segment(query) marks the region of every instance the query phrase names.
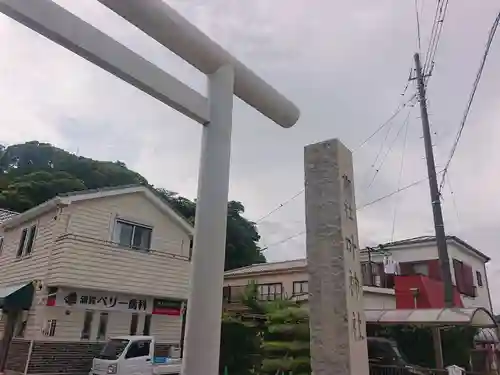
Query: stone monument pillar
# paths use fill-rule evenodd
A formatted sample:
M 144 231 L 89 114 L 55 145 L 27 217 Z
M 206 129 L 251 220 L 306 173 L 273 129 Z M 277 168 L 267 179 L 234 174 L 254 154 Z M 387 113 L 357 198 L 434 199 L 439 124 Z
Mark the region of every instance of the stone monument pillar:
M 309 297 L 311 348 L 311 364 L 314 375 L 365 375 L 369 373 L 361 270 L 359 258 L 358 237 L 354 191 L 352 153 L 339 141 L 336 139 L 310 145 L 305 147 L 305 190 L 307 243 L 307 258 L 309 281 Z

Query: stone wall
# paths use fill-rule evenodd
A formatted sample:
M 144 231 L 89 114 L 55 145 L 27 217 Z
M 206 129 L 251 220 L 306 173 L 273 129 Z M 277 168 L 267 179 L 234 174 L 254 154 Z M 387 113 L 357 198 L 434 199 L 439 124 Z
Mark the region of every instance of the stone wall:
M 92 359 L 100 352 L 105 343 L 89 342 L 74 342 L 34 341 L 31 357 L 28 368 L 28 374 L 53 374 L 88 375 L 92 365 Z M 13 340 L 9 353 L 6 368 L 6 373 L 14 375 L 20 373 L 24 373 L 30 345 L 30 341 L 26 340 Z M 155 355 L 160 357 L 164 356 L 168 356 L 169 349 L 173 344 L 158 343 L 155 347 Z
M 25 367 L 29 352 L 30 342 L 26 340 L 13 339 L 10 346 L 8 355 L 5 367 L 5 371 L 13 372 L 18 373 L 24 373 Z
M 28 369 L 28 374 L 46 374 L 50 373 L 81 374 L 88 374 L 92 364 L 92 360 L 101 350 L 104 344 L 103 343 L 81 342 L 46 342 L 36 341 L 34 345 Z

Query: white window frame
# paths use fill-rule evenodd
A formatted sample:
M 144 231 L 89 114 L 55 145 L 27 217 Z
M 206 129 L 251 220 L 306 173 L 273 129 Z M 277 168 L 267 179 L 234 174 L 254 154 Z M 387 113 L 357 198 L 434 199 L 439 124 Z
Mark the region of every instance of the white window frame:
M 96 337 L 96 341 L 102 341 L 106 340 L 107 335 L 110 316 L 110 313 L 105 311 L 101 311 L 99 315 L 99 319 L 97 327 Z M 102 332 L 101 331 L 101 327 L 102 329 L 103 327 Z
M 276 283 L 265 283 L 259 284 L 257 285 L 258 289 L 258 298 L 261 300 L 279 300 L 283 298 L 283 284 L 278 282 Z
M 21 232 L 21 239 L 23 234 L 22 234 L 26 229 L 26 235 L 21 246 L 21 243 L 19 242 L 17 247 L 16 248 L 16 259 L 20 259 L 31 256 L 33 252 L 37 235 L 38 233 L 38 223 L 35 223 L 31 225 L 23 228 Z M 28 245 L 30 237 L 32 232 L 33 232 L 33 241 L 31 245 L 31 249 L 29 253 L 27 253 Z M 20 246 L 22 249 L 20 253 L 19 252 Z M 0 248 L 0 252 L 1 254 L 1 250 Z
M 139 251 L 151 251 L 152 249 L 153 230 L 153 226 L 118 217 L 116 217 L 114 221 L 114 226 L 112 236 L 113 236 L 112 241 L 122 247 Z M 119 223 L 127 224 L 133 226 L 133 229 L 131 239 L 133 241 L 134 236 L 136 227 L 140 227 L 146 229 L 150 230 L 149 248 L 139 248 L 132 246 L 131 242 L 128 246 L 120 243 L 120 234 L 118 230 L 120 227 Z
M 294 281 L 292 286 L 293 288 L 293 295 L 299 295 L 308 294 L 308 280 L 303 280 L 299 281 Z M 301 290 L 295 290 L 298 288 L 295 287 L 297 287 Z M 305 285 L 305 289 L 304 287 Z

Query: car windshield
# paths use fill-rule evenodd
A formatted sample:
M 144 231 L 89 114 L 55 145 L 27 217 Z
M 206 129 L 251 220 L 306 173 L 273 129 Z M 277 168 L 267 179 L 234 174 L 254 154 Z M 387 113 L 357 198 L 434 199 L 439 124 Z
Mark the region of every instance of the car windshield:
M 125 348 L 128 344 L 130 340 L 122 339 L 110 339 L 106 344 L 97 357 L 98 359 L 116 360 L 120 356 Z
M 400 351 L 398 345 L 394 343 L 391 344 L 393 350 L 401 361 L 407 364 L 409 363 L 405 354 Z

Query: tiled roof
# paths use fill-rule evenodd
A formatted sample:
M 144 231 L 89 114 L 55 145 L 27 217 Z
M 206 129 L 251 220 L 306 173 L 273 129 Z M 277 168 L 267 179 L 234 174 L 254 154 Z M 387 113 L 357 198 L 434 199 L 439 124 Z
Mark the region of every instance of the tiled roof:
M 0 209 L 0 223 L 1 223 L 6 220 L 7 220 L 16 215 L 18 215 L 18 213 L 16 212 L 4 209 Z
M 62 202 L 63 204 L 67 204 L 76 200 L 82 200 L 108 196 L 122 193 L 130 193 L 143 192 L 157 203 L 159 203 L 166 208 L 167 213 L 171 215 L 180 225 L 184 229 L 191 235 L 194 229 L 192 224 L 180 213 L 159 193 L 151 186 L 144 184 L 135 184 L 131 185 L 124 185 L 118 186 L 76 191 L 60 194 L 53 198 L 18 215 L 15 213 L 0 220 L 0 224 L 11 227 L 32 219 L 52 209 Z M 12 216 L 19 216 L 15 218 Z
M 244 267 L 232 270 L 226 271 L 224 276 L 231 276 L 244 275 L 250 273 L 270 272 L 275 271 L 281 271 L 290 269 L 301 268 L 306 267 L 307 263 L 306 259 L 295 259 L 281 262 L 265 263 L 257 264 Z
M 90 194 L 101 192 L 106 192 L 126 189 L 127 188 L 132 188 L 147 187 L 151 190 L 152 190 L 150 187 L 144 184 L 128 184 L 126 185 L 122 185 L 105 187 L 93 189 L 79 190 L 63 193 L 58 194 L 57 196 L 60 197 L 70 197 L 79 195 Z
M 428 242 L 436 242 L 436 236 L 421 236 L 419 237 L 411 238 L 379 245 L 379 247 L 385 248 L 404 245 L 416 244 Z M 446 236 L 447 241 L 453 241 L 465 247 L 487 261 L 492 260 L 488 256 L 472 246 L 465 241 L 453 235 L 448 235 L 450 236 Z

